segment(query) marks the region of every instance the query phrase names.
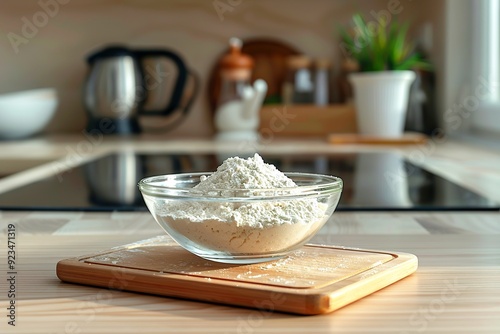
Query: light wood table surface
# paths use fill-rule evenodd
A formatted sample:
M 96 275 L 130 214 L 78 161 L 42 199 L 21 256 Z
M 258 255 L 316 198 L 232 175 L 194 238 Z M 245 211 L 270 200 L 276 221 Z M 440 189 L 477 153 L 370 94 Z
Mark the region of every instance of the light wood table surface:
M 333 313 L 317 316 L 302 316 L 168 298 L 62 283 L 56 277 L 55 264 L 64 258 L 82 255 L 163 234 L 160 228 L 148 213 L 13 212 L 0 212 L 0 322 L 0 333 L 402 333 L 500 333 L 500 213 L 336 213 L 314 239 L 314 243 L 406 252 L 418 255 L 420 266 L 415 274 Z M 16 235 L 16 316 L 15 327 L 8 325 L 9 289 L 7 261 L 7 231 L 9 224 L 15 225 Z

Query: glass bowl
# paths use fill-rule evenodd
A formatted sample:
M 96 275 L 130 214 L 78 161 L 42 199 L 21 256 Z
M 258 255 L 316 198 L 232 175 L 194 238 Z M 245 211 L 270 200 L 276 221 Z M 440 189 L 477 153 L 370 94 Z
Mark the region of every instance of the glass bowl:
M 204 191 L 192 188 L 200 182 L 201 177 L 212 173 L 184 173 L 149 177 L 139 181 L 139 187 L 148 208 L 160 226 L 181 246 L 192 253 L 206 259 L 218 262 L 239 264 L 265 262 L 282 257 L 304 245 L 326 222 L 336 209 L 342 190 L 342 181 L 339 177 L 304 173 L 284 173 L 296 183 L 297 187 L 269 189 L 219 189 Z

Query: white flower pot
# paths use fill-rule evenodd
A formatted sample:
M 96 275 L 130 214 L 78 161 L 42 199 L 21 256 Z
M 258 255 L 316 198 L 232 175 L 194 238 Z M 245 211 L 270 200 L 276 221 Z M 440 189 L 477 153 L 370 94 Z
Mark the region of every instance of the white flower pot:
M 384 71 L 380 72 L 367 72 L 353 73 L 348 77 L 353 86 L 354 92 L 354 99 L 357 115 L 358 130 L 359 134 L 383 137 L 400 137 L 403 132 L 408 103 L 409 89 L 416 76 L 413 71 Z

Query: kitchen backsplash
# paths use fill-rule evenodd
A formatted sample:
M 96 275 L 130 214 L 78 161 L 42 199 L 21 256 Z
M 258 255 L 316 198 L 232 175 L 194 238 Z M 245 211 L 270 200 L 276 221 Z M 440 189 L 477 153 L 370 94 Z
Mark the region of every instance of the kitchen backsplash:
M 173 136 L 209 136 L 213 134 L 212 115 L 209 110 L 206 86 L 210 72 L 218 56 L 226 49 L 228 39 L 234 35 L 241 38 L 266 37 L 280 39 L 310 56 L 331 58 L 334 69 L 340 58 L 337 37 L 337 24 L 346 24 L 354 12 L 361 11 L 369 15 L 387 12 L 396 8 L 404 19 L 410 19 L 415 27 L 425 22 L 436 20 L 436 14 L 432 12 L 435 1 L 388 0 L 358 1 L 336 0 L 168 0 L 114 0 L 110 1 L 84 0 L 29 0 L 23 1 L 1 1 L 0 6 L 0 31 L 3 36 L 0 40 L 0 94 L 9 92 L 42 87 L 56 87 L 61 100 L 56 115 L 45 132 L 81 132 L 85 127 L 87 118 L 82 101 L 82 87 L 87 70 L 85 58 L 90 52 L 109 43 L 120 43 L 135 47 L 154 47 L 171 48 L 179 52 L 202 79 L 202 86 L 190 114 L 183 124 L 169 134 Z

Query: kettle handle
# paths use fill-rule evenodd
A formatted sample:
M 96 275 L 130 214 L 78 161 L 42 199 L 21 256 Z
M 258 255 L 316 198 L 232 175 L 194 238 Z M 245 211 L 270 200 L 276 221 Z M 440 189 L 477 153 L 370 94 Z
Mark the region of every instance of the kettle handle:
M 166 107 L 162 110 L 144 112 L 143 110 L 139 110 L 139 114 L 154 115 L 169 115 L 178 108 L 182 97 L 182 92 L 185 87 L 188 73 L 187 68 L 182 58 L 172 51 L 157 49 L 153 49 L 149 50 L 144 50 L 134 51 L 134 53 L 139 62 L 142 73 L 144 78 L 144 71 L 142 60 L 149 57 L 164 57 L 172 60 L 178 69 L 178 74 L 171 99 Z M 143 79 L 143 88 L 146 93 L 147 90 L 145 81 Z

